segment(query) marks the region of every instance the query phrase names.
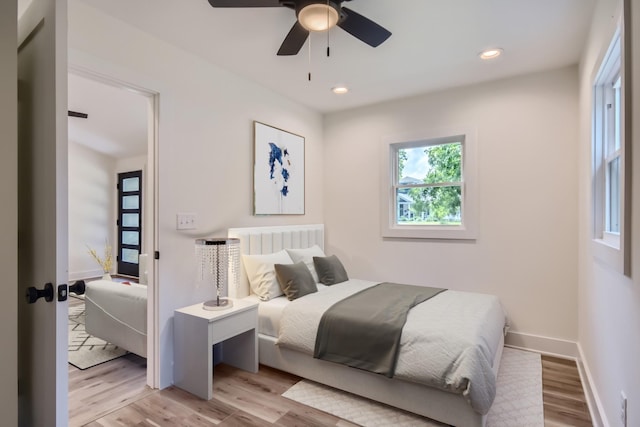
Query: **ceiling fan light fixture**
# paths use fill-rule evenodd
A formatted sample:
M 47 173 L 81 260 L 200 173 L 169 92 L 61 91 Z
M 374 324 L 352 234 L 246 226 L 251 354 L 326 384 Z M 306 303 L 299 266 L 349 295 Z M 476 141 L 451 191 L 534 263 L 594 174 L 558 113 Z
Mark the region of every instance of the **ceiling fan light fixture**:
M 335 26 L 339 19 L 338 11 L 333 7 L 329 5 L 320 3 L 313 4 L 310 4 L 301 9 L 298 15 L 298 20 L 303 27 L 309 31 L 325 31 Z

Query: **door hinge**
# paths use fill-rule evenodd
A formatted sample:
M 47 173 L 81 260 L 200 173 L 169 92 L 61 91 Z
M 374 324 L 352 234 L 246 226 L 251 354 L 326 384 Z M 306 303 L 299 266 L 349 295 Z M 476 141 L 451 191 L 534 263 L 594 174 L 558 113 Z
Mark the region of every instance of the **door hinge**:
M 160 253 L 159 251 L 155 251 L 154 254 L 154 259 L 159 260 L 160 258 Z

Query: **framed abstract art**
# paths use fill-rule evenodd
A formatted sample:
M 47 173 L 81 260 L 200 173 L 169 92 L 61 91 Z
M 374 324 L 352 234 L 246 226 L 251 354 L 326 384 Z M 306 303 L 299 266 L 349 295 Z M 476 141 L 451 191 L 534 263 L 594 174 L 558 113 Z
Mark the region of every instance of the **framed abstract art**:
M 258 122 L 254 120 L 254 215 L 305 214 L 305 139 L 301 136 Z

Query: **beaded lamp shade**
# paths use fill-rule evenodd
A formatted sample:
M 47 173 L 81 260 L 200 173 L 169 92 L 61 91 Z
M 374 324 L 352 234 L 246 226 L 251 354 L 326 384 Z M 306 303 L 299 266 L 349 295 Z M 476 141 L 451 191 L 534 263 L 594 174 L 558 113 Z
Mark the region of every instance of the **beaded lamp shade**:
M 195 248 L 200 280 L 215 285 L 216 291 L 216 299 L 203 303 L 203 308 L 209 310 L 221 310 L 229 308 L 233 306 L 233 301 L 227 298 L 228 292 L 228 287 L 230 280 L 234 285 L 238 282 L 240 255 L 240 240 L 232 238 L 210 238 L 208 239 L 197 239 Z

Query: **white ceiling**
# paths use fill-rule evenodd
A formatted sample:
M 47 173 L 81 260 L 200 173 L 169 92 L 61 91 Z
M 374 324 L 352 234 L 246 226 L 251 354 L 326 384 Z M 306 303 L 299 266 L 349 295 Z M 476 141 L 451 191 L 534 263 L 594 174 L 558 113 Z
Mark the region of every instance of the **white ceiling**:
M 69 141 L 84 145 L 97 151 L 115 158 L 126 158 L 146 154 L 147 150 L 148 98 L 140 94 L 83 77 L 70 73 L 68 79 L 68 110 L 89 114 L 87 119 L 72 117 L 68 117 L 68 133 Z
M 212 8 L 206 0 L 78 0 L 237 74 L 241 75 L 322 113 L 332 112 L 433 91 L 570 65 L 578 62 L 589 29 L 594 0 L 355 0 L 344 4 L 390 30 L 393 36 L 377 48 L 372 48 L 338 28 L 330 30 L 331 57 L 326 57 L 327 33 L 311 34 L 312 50 L 306 44 L 297 56 L 277 57 L 276 52 L 295 20 L 295 12 L 286 8 Z M 144 96 L 69 74 L 69 109 L 89 113 L 88 120 L 69 118 L 69 139 L 117 158 L 144 155 L 146 148 L 147 105 Z M 490 46 L 504 49 L 504 56 L 489 62 L 480 60 L 477 53 Z M 329 90 L 337 84 L 345 84 L 351 89 L 347 95 L 335 95 Z M 306 77 L 309 71 L 313 74 L 310 83 Z
M 372 48 L 338 28 L 330 30 L 331 57 L 326 58 L 326 33 L 313 33 L 310 56 L 307 44 L 296 57 L 277 57 L 276 52 L 295 20 L 295 12 L 286 8 L 212 8 L 206 0 L 82 0 L 87 4 L 149 33 L 321 112 L 331 112 L 442 89 L 560 67 L 577 63 L 589 28 L 594 0 L 354 0 L 344 4 L 385 27 L 394 34 L 378 48 Z M 502 47 L 505 55 L 491 62 L 481 61 L 478 56 L 479 51 L 491 47 Z M 337 84 L 347 84 L 350 88 L 349 94 L 338 96 L 329 90 Z M 313 81 L 306 80 L 309 70 Z

